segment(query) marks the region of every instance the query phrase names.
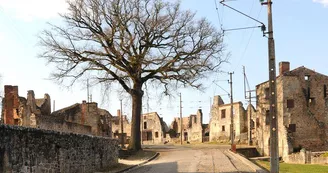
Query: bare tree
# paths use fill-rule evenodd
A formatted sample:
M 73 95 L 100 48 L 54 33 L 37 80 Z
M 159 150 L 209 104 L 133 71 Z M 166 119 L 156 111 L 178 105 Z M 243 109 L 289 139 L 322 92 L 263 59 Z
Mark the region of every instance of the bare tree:
M 68 81 L 72 84 L 83 77 L 90 78 L 99 83 L 109 86 L 116 82 L 132 97 L 132 120 L 131 137 L 129 149 L 136 150 L 141 149 L 140 128 L 140 119 L 142 106 L 143 86 L 148 82 L 157 82 L 162 88 L 164 93 L 168 93 L 172 87 L 189 86 L 197 88 L 201 87 L 200 79 L 207 77 L 209 73 L 218 71 L 219 66 L 225 61 L 222 55 L 223 50 L 222 37 L 221 33 L 212 26 L 205 18 L 195 20 L 195 13 L 181 10 L 179 2 L 172 3 L 161 0 L 70 0 L 69 5 L 69 12 L 61 15 L 65 22 L 65 26 L 51 25 L 51 29 L 45 30 L 40 34 L 40 42 L 44 49 L 40 57 L 47 59 L 49 63 L 55 65 L 56 69 L 52 75 L 53 78 L 60 82 Z

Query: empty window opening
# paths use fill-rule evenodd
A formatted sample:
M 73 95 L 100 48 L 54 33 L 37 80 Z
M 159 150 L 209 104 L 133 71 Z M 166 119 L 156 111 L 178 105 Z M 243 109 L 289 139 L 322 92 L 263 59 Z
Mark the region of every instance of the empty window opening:
M 291 132 L 296 132 L 296 124 L 289 124 L 288 131 Z
M 264 92 L 265 96 L 265 99 L 269 99 L 270 98 L 270 94 L 268 86 L 266 89 L 265 87 L 265 94 Z
M 222 110 L 221 111 L 221 118 L 225 118 L 226 116 L 226 110 L 224 109 Z
M 287 108 L 294 108 L 294 100 L 292 99 L 287 99 Z
M 308 81 L 310 77 L 309 75 L 305 75 L 304 78 L 307 82 Z
M 158 138 L 158 132 L 155 132 L 155 137 Z
M 144 129 L 147 129 L 147 122 L 144 122 Z
M 268 110 L 266 110 L 266 122 L 265 120 L 266 125 L 270 125 L 270 111 Z
M 327 96 L 327 87 L 328 86 L 324 85 L 324 98 L 328 97 Z
M 222 126 L 222 130 L 224 133 L 225 129 L 225 126 Z
M 256 118 L 256 126 L 257 128 L 261 125 L 260 124 L 259 118 Z

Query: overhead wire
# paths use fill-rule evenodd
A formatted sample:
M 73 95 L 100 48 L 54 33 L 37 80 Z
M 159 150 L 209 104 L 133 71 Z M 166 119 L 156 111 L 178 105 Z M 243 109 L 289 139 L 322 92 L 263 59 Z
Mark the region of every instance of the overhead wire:
M 217 2 L 216 1 L 218 0 L 214 0 L 216 10 L 217 16 L 219 21 L 220 29 L 223 30 L 222 27 L 223 24 L 222 24 L 219 11 Z
M 250 37 L 249 37 L 244 50 L 242 53 L 242 54 L 239 59 L 237 64 L 234 69 L 235 72 L 236 69 L 239 65 L 241 61 L 244 57 L 247 50 L 250 42 L 253 35 L 254 31 L 255 28 L 253 28 L 251 32 Z M 259 17 L 262 10 L 263 6 L 261 6 L 260 10 L 256 19 L 258 20 Z

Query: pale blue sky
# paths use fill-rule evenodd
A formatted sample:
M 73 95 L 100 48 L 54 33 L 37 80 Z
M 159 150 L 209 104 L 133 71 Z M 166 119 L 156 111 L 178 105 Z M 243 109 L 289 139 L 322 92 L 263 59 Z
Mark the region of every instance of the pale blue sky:
M 45 79 L 49 77 L 52 67 L 46 65 L 44 59 L 38 59 L 37 55 L 40 51 L 37 45 L 37 34 L 47 27 L 46 22 L 61 24 L 57 13 L 66 11 L 65 0 L 0 0 L 0 73 L 3 77 L 1 84 L 1 88 L 5 85 L 19 85 L 19 95 L 26 97 L 27 90 L 33 90 L 38 98 L 43 97 L 43 93 L 49 93 L 52 99 L 56 100 L 56 110 L 86 99 L 86 88 L 78 84 L 69 90 L 59 86 L 53 82 Z M 292 69 L 303 65 L 324 74 L 328 74 L 326 55 L 327 51 L 328 32 L 328 7 L 328 0 L 273 0 L 273 6 L 274 36 L 276 44 L 276 62 L 285 61 L 290 61 Z M 224 41 L 230 54 L 230 64 L 223 64 L 222 71 L 234 71 L 233 81 L 234 85 L 234 101 L 241 101 L 246 104 L 243 91 L 243 85 L 242 64 L 246 67 L 247 75 L 252 89 L 258 84 L 268 79 L 267 66 L 267 39 L 263 37 L 259 28 L 239 31 L 226 32 Z M 182 8 L 197 11 L 197 17 L 205 17 L 209 20 L 219 29 L 221 25 L 225 29 L 258 25 L 255 22 L 224 7 L 217 0 L 220 21 L 217 14 L 214 0 L 182 0 Z M 204 93 L 189 89 L 182 89 L 183 105 L 183 117 L 196 113 L 197 109 L 201 106 L 203 110 L 205 124 L 209 121 L 210 100 L 215 95 L 222 94 L 225 102 L 230 102 L 226 92 L 216 85 L 204 81 L 209 87 Z M 149 100 L 150 105 L 149 110 L 158 112 L 169 125 L 179 111 L 179 101 L 177 97 L 168 102 L 166 98 L 160 102 L 153 94 Z M 237 0 L 226 3 L 267 24 L 267 8 L 260 5 L 259 0 Z M 108 102 L 102 104 L 101 93 L 99 87 L 92 86 L 93 101 L 98 102 L 100 107 L 107 109 L 114 115 L 119 107 L 119 103 L 116 92 L 112 92 Z M 228 74 L 217 75 L 217 84 L 229 92 Z M 131 115 L 129 102 L 126 98 L 123 109 L 124 114 Z M 144 112 L 148 111 L 145 105 Z

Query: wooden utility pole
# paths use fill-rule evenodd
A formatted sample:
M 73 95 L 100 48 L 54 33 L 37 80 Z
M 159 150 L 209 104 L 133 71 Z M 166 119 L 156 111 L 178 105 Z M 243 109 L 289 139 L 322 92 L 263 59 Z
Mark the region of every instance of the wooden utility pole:
M 261 4 L 263 5 L 267 5 L 268 9 L 268 49 L 269 60 L 268 58 L 269 66 L 269 77 L 270 105 L 270 158 L 270 172 L 273 173 L 278 173 L 279 171 L 279 164 L 278 131 L 278 118 L 276 112 L 277 108 L 276 99 L 276 76 L 275 55 L 275 48 L 273 34 L 272 13 L 272 1 L 270 0 L 266 0 L 268 1 Z
M 183 142 L 181 141 L 183 140 L 182 135 L 183 135 L 182 132 L 183 132 L 182 129 L 182 104 L 181 93 L 179 94 L 180 100 L 180 144 L 182 145 Z
M 124 148 L 124 140 L 123 131 L 124 133 L 123 128 L 123 118 L 122 103 L 122 99 L 120 99 L 120 113 L 121 127 L 121 148 Z
M 245 70 L 245 66 L 243 66 L 244 82 L 244 89 L 245 99 L 248 99 L 249 104 L 248 107 L 248 113 L 247 111 L 248 116 L 247 119 L 248 119 L 247 123 L 248 129 L 248 145 L 252 145 L 252 129 L 251 125 L 252 117 L 252 96 L 251 92 L 253 92 L 256 90 L 250 90 L 250 87 L 249 87 L 247 78 Z M 248 86 L 248 92 L 246 89 L 246 82 Z M 248 98 L 246 95 L 247 91 L 248 93 Z
M 235 148 L 234 139 L 234 122 L 233 107 L 233 93 L 232 78 L 233 73 L 228 73 L 230 74 L 230 78 L 229 82 L 230 86 L 230 101 L 231 105 L 230 116 L 231 120 L 230 131 L 231 145 L 231 149 L 234 153 L 236 148 L 236 146 Z

